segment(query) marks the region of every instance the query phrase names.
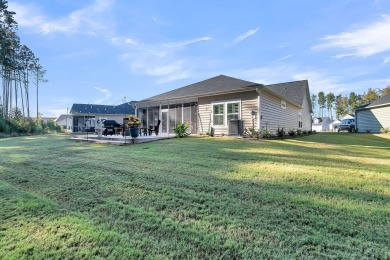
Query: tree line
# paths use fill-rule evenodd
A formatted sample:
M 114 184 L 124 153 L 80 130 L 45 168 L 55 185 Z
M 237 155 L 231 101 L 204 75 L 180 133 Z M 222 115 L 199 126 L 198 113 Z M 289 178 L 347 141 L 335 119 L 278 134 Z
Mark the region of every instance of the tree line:
M 356 94 L 355 92 L 351 92 L 347 95 L 343 96 L 342 94 L 335 96 L 334 93 L 330 92 L 326 94 L 322 91 L 317 94 L 312 94 L 311 99 L 313 114 L 315 116 L 322 117 L 327 116 L 333 118 L 333 111 L 335 112 L 336 118 L 340 119 L 342 117 L 353 112 L 355 108 L 372 102 L 377 99 L 383 96 L 390 94 L 390 85 L 382 89 L 378 89 L 368 88 L 368 90 L 362 94 Z
M 18 24 L 14 18 L 15 12 L 8 11 L 8 1 L 4 0 L 0 0 L 0 61 L 1 67 L 0 71 L 1 77 L 1 86 L 2 90 L 0 93 L 0 117 L 5 118 L 10 117 L 16 114 L 23 116 L 25 118 L 31 118 L 31 103 L 30 95 L 32 91 L 36 90 L 36 117 L 38 122 L 39 114 L 39 87 L 41 83 L 48 82 L 44 79 L 46 71 L 39 62 L 39 59 L 28 46 L 22 44 L 19 37 L 16 32 L 18 28 Z M 35 89 L 30 87 L 35 84 Z

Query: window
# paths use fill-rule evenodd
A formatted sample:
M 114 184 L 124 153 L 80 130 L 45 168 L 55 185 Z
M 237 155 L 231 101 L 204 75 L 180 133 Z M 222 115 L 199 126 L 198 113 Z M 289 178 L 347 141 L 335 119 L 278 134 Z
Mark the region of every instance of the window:
M 213 125 L 224 125 L 224 104 L 214 104 L 213 107 Z
M 233 103 L 227 103 L 227 119 L 228 121 L 232 119 L 239 119 L 239 102 L 235 102 Z
M 238 101 L 233 101 L 235 102 L 230 102 L 218 103 L 212 104 L 213 112 L 213 126 L 227 126 L 229 122 L 229 120 L 236 119 L 240 119 L 240 102 Z
M 298 114 L 298 128 L 302 128 L 302 114 Z

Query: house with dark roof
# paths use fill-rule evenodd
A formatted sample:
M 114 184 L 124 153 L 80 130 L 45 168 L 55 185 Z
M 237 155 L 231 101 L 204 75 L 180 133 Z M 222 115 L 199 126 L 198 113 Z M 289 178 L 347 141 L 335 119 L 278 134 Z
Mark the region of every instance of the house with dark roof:
M 368 104 L 363 105 L 355 108 L 356 127 L 358 130 L 358 132 L 364 132 L 368 131 L 376 133 L 380 132 L 380 128 L 386 128 L 390 127 L 390 95 L 386 95 Z
M 176 125 L 180 122 L 184 122 L 190 125 L 190 133 L 195 134 L 202 134 L 208 132 L 213 128 L 216 135 L 226 134 L 231 135 L 243 135 L 243 128 L 267 129 L 274 133 L 280 128 L 310 130 L 312 125 L 311 114 L 311 105 L 308 81 L 306 80 L 268 85 L 251 82 L 231 77 L 222 75 L 192 84 L 136 102 L 137 115 L 141 118 L 143 126 L 157 125 L 158 120 L 161 120 L 160 133 L 172 133 Z
M 62 114 L 57 118 L 55 120 L 56 124 L 60 126 L 65 130 L 68 131 L 72 131 L 73 127 L 73 116 L 70 114 Z
M 315 117 L 317 118 L 313 118 L 312 128 L 313 132 L 314 130 L 318 132 L 328 131 L 332 129 L 331 126 L 332 121 L 331 121 L 329 117 Z
M 122 124 L 124 119 L 128 117 L 131 114 L 135 114 L 134 101 L 126 103 L 115 106 L 116 105 L 107 105 L 85 104 L 73 104 L 70 112 L 73 117 L 72 126 L 73 124 L 73 132 L 94 131 L 95 123 L 96 119 L 114 120 L 120 124 Z

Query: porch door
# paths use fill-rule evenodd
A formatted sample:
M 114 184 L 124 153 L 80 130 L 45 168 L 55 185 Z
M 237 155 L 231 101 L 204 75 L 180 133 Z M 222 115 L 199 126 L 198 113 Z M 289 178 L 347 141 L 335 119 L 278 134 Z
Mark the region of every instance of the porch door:
M 169 134 L 168 133 L 169 128 L 168 113 L 168 109 L 162 109 L 161 112 L 161 117 L 160 115 L 161 121 L 161 133 Z

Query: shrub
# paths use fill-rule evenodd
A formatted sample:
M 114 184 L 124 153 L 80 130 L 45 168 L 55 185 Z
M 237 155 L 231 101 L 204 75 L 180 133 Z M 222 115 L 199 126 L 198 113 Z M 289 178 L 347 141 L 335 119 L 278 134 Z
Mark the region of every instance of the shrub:
M 302 135 L 302 130 L 300 129 L 297 130 L 297 135 Z
M 312 130 L 308 130 L 308 134 L 312 134 L 314 132 Z
M 181 138 L 185 137 L 189 135 L 186 131 L 189 129 L 189 125 L 188 125 L 184 123 L 180 122 L 176 127 L 174 130 L 174 133 L 180 138 Z
M 295 137 L 296 132 L 294 130 L 290 130 L 289 129 L 288 134 L 293 137 L 294 135 Z
M 366 133 L 371 133 L 371 129 L 366 129 Z
M 302 133 L 304 135 L 308 134 L 308 131 L 307 130 L 303 130 Z
M 272 136 L 271 130 L 270 132 L 268 129 L 263 129 L 261 132 L 261 136 L 264 138 L 268 138 Z
M 253 128 L 245 128 L 244 133 L 247 136 L 251 138 L 259 138 L 261 134 L 259 130 L 258 132 L 255 128 L 251 127 Z
M 283 138 L 285 134 L 285 132 L 284 127 L 280 128 L 278 126 L 277 132 L 277 136 Z
M 381 128 L 380 131 L 382 133 L 389 133 L 390 129 L 390 128 L 386 127 L 388 128 Z

